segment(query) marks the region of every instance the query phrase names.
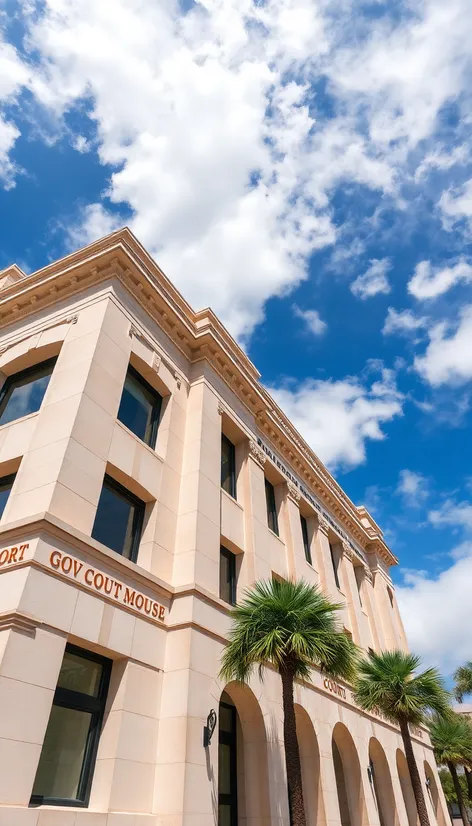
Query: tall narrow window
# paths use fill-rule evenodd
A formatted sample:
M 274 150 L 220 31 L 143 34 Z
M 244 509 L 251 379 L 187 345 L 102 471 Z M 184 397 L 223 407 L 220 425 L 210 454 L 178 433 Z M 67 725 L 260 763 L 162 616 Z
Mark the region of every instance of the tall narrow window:
M 335 581 L 337 588 L 340 589 L 340 585 L 338 567 L 339 563 L 332 546 L 330 542 L 329 548 L 330 546 L 330 552 Z
M 106 474 L 103 484 L 92 532 L 92 537 L 126 558 L 134 562 L 136 560 L 142 531 L 145 503 L 130 493 Z
M 268 527 L 278 536 L 279 534 L 278 522 L 275 498 L 275 493 L 274 486 L 265 478 L 265 489 L 267 512 Z
M 162 401 L 161 395 L 145 381 L 133 367 L 129 366 L 124 385 L 117 418 L 139 438 L 152 448 L 155 448 Z
M 235 555 L 221 545 L 220 550 L 220 591 L 219 595 L 221 599 L 233 606 L 236 602 L 236 559 Z
M 312 560 L 307 521 L 303 515 L 300 515 L 301 526 L 305 556 L 306 560 L 311 566 Z
M 390 603 L 392 608 L 394 608 L 394 601 L 393 592 L 390 587 L 387 587 L 387 591 Z
M 221 487 L 231 496 L 236 499 L 236 480 L 235 457 L 235 445 L 222 433 L 221 444 Z
M 13 484 L 15 478 L 15 474 L 14 474 L 0 478 L 0 519 L 4 512 L 8 498 L 10 494 Z
M 40 364 L 17 373 L 7 378 L 0 393 L 0 426 L 30 414 L 38 411 L 41 405 L 55 365 L 56 357 Z
M 51 712 L 33 787 L 31 802 L 40 804 L 87 806 L 109 682 L 111 661 L 71 645 L 67 645 L 55 693 Z
M 218 765 L 218 826 L 238 826 L 238 809 L 237 804 L 238 800 L 237 787 L 238 771 L 237 762 L 237 711 L 229 696 L 224 691 L 219 706 L 219 742 Z

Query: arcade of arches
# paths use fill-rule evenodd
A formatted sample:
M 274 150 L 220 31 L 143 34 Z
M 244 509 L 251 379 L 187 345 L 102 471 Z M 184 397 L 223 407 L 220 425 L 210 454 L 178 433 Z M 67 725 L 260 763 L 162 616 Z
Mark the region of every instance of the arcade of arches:
M 359 744 L 364 742 L 360 737 L 354 738 L 348 724 L 338 721 L 330 728 L 329 752 L 325 742 L 321 743 L 308 711 L 296 703 L 296 717 L 302 772 L 307 826 L 417 826 L 418 819 L 405 756 L 400 748 L 392 749 L 392 729 L 388 729 L 387 746 L 382 745 L 381 739 L 371 735 L 365 745 L 365 755 Z M 285 826 L 289 823 L 288 807 L 283 786 L 284 767 L 282 750 L 269 715 L 264 715 L 255 694 L 247 687 L 232 683 L 226 686 L 220 698 L 218 720 L 217 826 L 271 826 L 275 823 Z M 430 810 L 431 826 L 446 826 L 445 802 L 435 773 L 428 762 L 418 758 L 418 765 L 424 767 L 425 790 Z M 326 721 L 320 728 L 325 739 L 328 726 Z

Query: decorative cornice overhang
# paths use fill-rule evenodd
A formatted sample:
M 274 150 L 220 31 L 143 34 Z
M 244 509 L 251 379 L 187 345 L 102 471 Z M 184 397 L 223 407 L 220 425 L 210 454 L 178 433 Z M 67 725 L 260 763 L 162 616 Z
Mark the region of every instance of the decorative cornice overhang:
M 383 559 L 390 565 L 397 564 L 397 560 L 383 541 L 380 530 L 368 529 L 361 523 L 361 514 L 262 385 L 259 373 L 254 365 L 230 335 L 211 309 L 195 312 L 128 228 L 124 228 L 33 273 L 0 290 L 0 330 L 95 285 L 117 279 L 164 331 L 190 362 L 207 361 L 252 413 L 260 430 L 294 469 L 307 486 L 364 549 L 368 545 L 381 549 Z

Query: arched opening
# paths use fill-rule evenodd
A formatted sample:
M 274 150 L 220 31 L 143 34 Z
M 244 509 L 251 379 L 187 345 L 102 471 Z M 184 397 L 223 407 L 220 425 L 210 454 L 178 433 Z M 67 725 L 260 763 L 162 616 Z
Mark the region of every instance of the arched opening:
M 447 826 L 448 821 L 445 816 L 435 776 L 431 767 L 427 761 L 424 761 L 424 767 L 426 780 L 426 784 L 428 792 L 434 813 L 437 820 L 438 826 Z
M 417 811 L 416 804 L 405 754 L 398 748 L 396 755 L 396 760 L 397 770 L 408 819 L 409 826 L 417 826 L 419 822 Z
M 369 777 L 379 817 L 380 826 L 398 826 L 399 822 L 398 815 L 396 809 L 391 776 L 386 756 L 384 750 L 379 742 L 376 738 L 371 738 L 369 745 Z
M 321 786 L 320 765 L 320 756 L 317 738 L 312 722 L 306 710 L 296 703 L 295 708 L 297 732 L 300 754 L 305 812 L 307 826 L 326 826 L 326 820 Z
M 367 818 L 359 758 L 352 738 L 347 728 L 341 723 L 337 723 L 333 731 L 332 744 L 332 750 L 341 823 L 341 826 L 362 826 L 367 823 Z
M 248 687 L 230 683 L 222 693 L 219 706 L 219 727 L 218 738 L 219 744 L 218 767 L 218 826 L 247 826 L 254 823 L 270 824 L 270 811 L 267 766 L 267 743 L 264 722 L 260 707 L 253 693 Z

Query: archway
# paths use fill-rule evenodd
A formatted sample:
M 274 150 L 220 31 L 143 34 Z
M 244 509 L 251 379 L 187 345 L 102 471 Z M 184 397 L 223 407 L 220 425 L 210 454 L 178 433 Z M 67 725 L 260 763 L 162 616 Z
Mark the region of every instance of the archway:
M 337 791 L 341 822 L 341 826 L 365 826 L 367 818 L 359 759 L 353 739 L 345 725 L 337 723 L 333 731 L 332 742 L 332 749 Z
M 295 704 L 297 733 L 300 753 L 303 789 L 307 826 L 326 826 L 326 820 L 321 786 L 320 765 L 320 756 L 317 738 L 310 716 L 302 706 Z
M 369 743 L 369 764 L 370 771 L 369 776 L 379 817 L 380 826 L 398 826 L 399 822 L 398 814 L 396 808 L 391 776 L 386 756 L 383 748 L 377 739 L 372 737 Z
M 439 826 L 447 826 L 448 822 L 446 819 L 438 788 L 435 775 L 431 767 L 427 761 L 424 761 L 424 767 L 428 792 L 432 805 L 433 810 Z
M 220 699 L 219 714 L 218 803 L 218 826 L 245 826 L 256 823 L 266 826 L 270 825 L 270 811 L 267 760 L 267 740 L 262 712 L 253 692 L 246 686 L 230 683 L 223 692 Z
M 408 819 L 409 826 L 417 826 L 419 822 L 416 805 L 408 767 L 405 755 L 399 748 L 396 754 L 396 760 L 397 770 Z

